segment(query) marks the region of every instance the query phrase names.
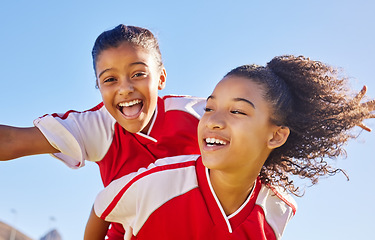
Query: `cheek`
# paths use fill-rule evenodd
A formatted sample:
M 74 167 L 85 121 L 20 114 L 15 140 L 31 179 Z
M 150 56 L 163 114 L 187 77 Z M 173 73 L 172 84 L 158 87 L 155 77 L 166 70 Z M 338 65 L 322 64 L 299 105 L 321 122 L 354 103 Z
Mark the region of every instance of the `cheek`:
M 197 127 L 197 133 L 198 139 L 202 139 L 203 137 L 203 132 L 206 120 L 205 115 L 205 113 L 200 120 Z
M 105 105 L 110 104 L 108 103 L 112 102 L 112 100 L 113 94 L 105 88 L 101 88 L 99 89 L 102 97 L 102 99 Z
M 264 131 L 258 127 L 260 126 L 255 126 L 251 124 L 244 124 L 232 123 L 231 126 L 232 133 L 235 140 L 240 142 L 245 145 L 248 144 L 253 144 L 263 137 L 262 131 Z
M 141 86 L 140 86 L 139 90 L 140 90 L 142 95 L 146 97 L 146 99 L 148 99 L 149 104 L 151 107 L 155 107 L 157 104 L 159 94 L 158 85 L 152 82 L 147 83 L 149 84 L 145 84 Z
M 107 92 L 105 89 L 106 88 L 100 87 L 99 90 L 101 95 L 103 99 L 106 98 Z
M 158 96 L 159 92 L 159 85 L 158 83 L 154 83 L 149 86 L 150 91 L 149 89 L 151 95 L 154 96 Z

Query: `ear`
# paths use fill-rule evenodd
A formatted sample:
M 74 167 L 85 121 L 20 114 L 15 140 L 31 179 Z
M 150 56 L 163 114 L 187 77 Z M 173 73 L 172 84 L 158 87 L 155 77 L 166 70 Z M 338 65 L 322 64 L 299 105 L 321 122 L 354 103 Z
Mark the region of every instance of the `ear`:
M 158 90 L 160 90 L 164 89 L 166 82 L 166 72 L 165 68 L 162 68 L 161 72 L 159 77 Z
M 96 82 L 95 87 L 97 89 L 99 89 L 99 82 L 98 78 L 96 78 Z
M 290 133 L 290 129 L 288 127 L 282 126 L 277 126 L 277 127 L 273 132 L 273 134 L 268 141 L 267 144 L 270 149 L 274 149 L 279 147 L 283 145 L 287 140 Z

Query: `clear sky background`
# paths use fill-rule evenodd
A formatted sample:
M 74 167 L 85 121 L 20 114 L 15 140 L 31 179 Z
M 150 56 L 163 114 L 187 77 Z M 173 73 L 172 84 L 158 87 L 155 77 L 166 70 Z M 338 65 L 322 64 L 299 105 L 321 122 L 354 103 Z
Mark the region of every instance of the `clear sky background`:
M 30 127 L 34 119 L 47 113 L 85 110 L 94 106 L 101 101 L 100 93 L 95 87 L 95 79 L 92 66 L 91 51 L 94 41 L 99 34 L 120 24 L 134 25 L 148 28 L 158 36 L 167 73 L 167 87 L 160 94 L 184 94 L 207 97 L 224 74 L 236 66 L 249 63 L 265 64 L 275 56 L 285 54 L 303 55 L 344 69 L 352 79 L 353 88 L 359 91 L 364 83 L 369 87 L 368 96 L 375 98 L 374 60 L 375 52 L 375 2 L 371 0 L 317 0 L 313 1 L 289 0 L 246 0 L 154 1 L 148 0 L 72 1 L 15 0 L 11 1 L 1 1 L 0 14 L 0 109 L 0 124 Z M 82 239 L 86 221 L 95 197 L 102 187 L 97 165 L 89 162 L 83 169 L 73 170 L 49 155 L 39 155 L 0 163 L 0 220 L 15 226 L 29 236 L 38 239 L 52 228 L 57 228 L 64 240 L 77 240 Z M 344 168 L 350 176 L 350 182 L 341 174 L 320 181 L 318 185 L 307 188 L 304 197 L 295 199 L 299 206 L 297 213 L 287 227 L 283 239 L 294 240 L 331 239 L 367 239 L 373 235 L 373 220 L 375 215 L 373 178 L 375 166 L 373 150 L 375 146 L 375 119 L 366 123 L 374 129 L 372 133 L 362 132 L 358 139 L 349 143 L 347 150 L 348 158 L 338 160 L 336 166 Z

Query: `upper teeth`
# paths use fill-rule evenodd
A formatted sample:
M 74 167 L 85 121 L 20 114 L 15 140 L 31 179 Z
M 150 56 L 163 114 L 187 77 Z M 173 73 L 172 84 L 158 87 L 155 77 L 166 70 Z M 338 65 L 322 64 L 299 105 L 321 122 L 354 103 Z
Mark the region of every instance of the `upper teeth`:
M 137 104 L 141 102 L 141 100 L 137 99 L 135 100 L 133 100 L 129 102 L 124 102 L 117 104 L 121 107 L 129 107 Z
M 211 144 L 219 144 L 226 145 L 226 142 L 222 141 L 224 140 L 221 140 L 214 138 L 207 138 L 205 139 L 206 143 Z

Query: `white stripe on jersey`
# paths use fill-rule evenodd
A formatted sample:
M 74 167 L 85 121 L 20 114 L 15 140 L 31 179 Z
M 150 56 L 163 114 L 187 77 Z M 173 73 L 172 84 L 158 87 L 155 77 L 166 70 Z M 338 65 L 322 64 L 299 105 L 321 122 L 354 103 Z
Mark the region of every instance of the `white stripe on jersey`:
M 258 205 L 263 209 L 265 216 L 266 220 L 273 230 L 277 239 L 281 239 L 286 226 L 290 219 L 294 216 L 297 206 L 295 200 L 280 187 L 272 187 L 274 190 L 262 184 L 256 203 Z
M 96 162 L 102 160 L 110 147 L 113 139 L 115 119 L 109 113 L 103 105 L 100 109 L 81 112 L 69 112 L 69 114 L 65 114 L 47 115 L 34 120 L 34 125 L 39 128 L 43 134 L 53 147 L 61 152 L 53 155 L 53 156 L 61 160 L 71 168 L 78 168 L 84 166 L 84 160 Z M 189 113 L 198 119 L 203 115 L 205 103 L 205 99 L 201 98 L 186 96 L 181 97 L 177 96 L 166 96 L 164 101 L 165 107 L 165 111 L 180 110 Z M 156 142 L 158 141 L 147 136 L 151 140 Z M 66 115 L 66 119 L 61 117 Z M 139 134 L 140 136 L 147 137 Z
M 132 227 L 134 236 L 136 235 L 153 212 L 168 201 L 178 196 L 182 195 L 191 190 L 198 187 L 195 166 L 195 161 L 200 155 L 181 155 L 183 156 L 170 157 L 158 160 L 147 168 L 141 168 L 138 172 L 127 175 L 111 182 L 97 197 L 94 205 L 94 209 L 97 216 L 101 216 L 108 213 L 108 216 L 103 216 L 107 222 L 118 222 L 124 225 L 125 228 Z M 174 164 L 193 162 L 194 161 L 192 165 L 182 167 Z M 174 181 L 161 191 L 160 184 L 170 183 Z
M 165 111 L 176 110 L 184 111 L 194 116 L 198 119 L 199 119 L 203 116 L 206 103 L 205 99 L 196 97 L 187 96 L 185 97 L 168 97 L 164 100 L 165 102 Z

